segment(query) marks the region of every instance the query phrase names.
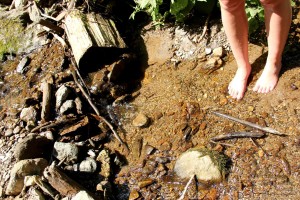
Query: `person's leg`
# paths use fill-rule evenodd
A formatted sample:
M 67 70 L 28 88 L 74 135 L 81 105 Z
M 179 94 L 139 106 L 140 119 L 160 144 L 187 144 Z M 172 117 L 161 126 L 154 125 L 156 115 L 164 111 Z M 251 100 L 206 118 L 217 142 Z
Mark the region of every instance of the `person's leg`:
M 261 0 L 265 13 L 265 23 L 267 32 L 268 46 L 268 55 L 265 67 L 260 77 L 257 81 L 253 89 L 255 91 L 261 93 L 267 93 L 273 90 L 278 82 L 278 78 L 281 68 L 281 63 L 282 55 L 284 48 L 288 35 L 291 22 L 291 9 L 290 0 Z
M 220 0 L 222 19 L 223 25 L 234 56 L 236 60 L 238 68 L 235 75 L 233 79 L 230 83 L 228 89 L 230 95 L 234 98 L 239 99 L 243 98 L 244 94 L 246 90 L 248 78 L 250 73 L 251 69 L 248 56 L 248 24 L 246 15 L 245 10 L 245 0 Z

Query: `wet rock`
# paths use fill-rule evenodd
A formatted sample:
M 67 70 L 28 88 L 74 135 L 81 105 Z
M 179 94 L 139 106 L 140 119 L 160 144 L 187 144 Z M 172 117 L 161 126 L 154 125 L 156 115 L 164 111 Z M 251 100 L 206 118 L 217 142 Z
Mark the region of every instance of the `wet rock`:
M 193 149 L 195 150 L 189 150 L 183 153 L 177 160 L 175 164 L 174 170 L 177 175 L 181 178 L 189 178 L 193 175 L 196 175 L 197 179 L 200 181 L 212 183 L 214 182 L 218 182 L 222 180 L 225 168 L 226 162 L 223 156 L 217 152 L 208 150 L 199 150 Z M 223 168 L 218 167 L 222 166 Z
M 71 113 L 74 111 L 75 111 L 76 104 L 75 103 L 73 100 L 68 100 L 66 101 L 61 105 L 60 109 L 60 113 L 61 115 Z
M 222 58 L 225 54 L 225 52 L 223 48 L 224 47 L 218 47 L 214 49 L 212 54 L 214 57 L 218 57 Z
M 74 144 L 70 143 L 56 142 L 54 144 L 54 150 L 53 154 L 57 159 L 61 161 L 64 159 L 65 159 L 66 163 L 75 163 L 78 159 L 79 148 Z
M 29 61 L 29 58 L 26 56 L 23 58 L 22 59 L 18 65 L 16 70 L 17 72 L 22 74 L 26 71 L 26 67 Z
M 47 160 L 46 160 L 42 158 L 38 158 L 36 159 L 32 159 L 22 160 L 16 163 L 13 167 L 10 173 L 10 179 L 8 183 L 8 185 L 5 192 L 6 195 L 18 195 L 21 191 L 24 185 L 24 177 L 30 175 L 42 175 L 43 171 L 47 166 L 48 164 Z
M 208 59 L 205 65 L 205 66 L 202 67 L 205 69 L 216 69 L 221 67 L 223 63 L 222 59 L 218 57 L 213 57 L 209 59 Z
M 83 172 L 87 172 L 92 173 L 96 171 L 97 167 L 97 162 L 93 159 L 89 157 L 87 157 L 86 160 L 82 161 L 79 166 L 79 171 Z
M 133 126 L 138 127 L 144 127 L 148 125 L 149 119 L 147 116 L 141 113 L 139 113 L 135 118 L 132 123 L 133 123 Z
M 35 108 L 31 106 L 27 108 L 23 108 L 20 114 L 20 119 L 28 123 L 29 121 L 30 123 L 30 121 L 35 123 L 37 120 L 37 112 Z
M 143 180 L 139 182 L 138 183 L 139 188 L 143 188 L 152 184 L 153 182 L 154 184 L 154 180 L 152 179 L 146 179 L 144 180 Z
M 52 151 L 52 141 L 42 136 L 32 134 L 30 135 L 29 135 L 18 143 L 15 148 L 14 152 L 14 156 L 18 162 L 19 159 L 20 160 L 28 159 L 41 158 L 49 158 Z
M 78 192 L 74 197 L 73 196 L 71 200 L 93 200 L 95 199 L 91 196 L 85 191 L 82 191 Z
M 134 190 L 130 192 L 129 199 L 127 200 L 134 200 L 138 199 L 140 195 L 139 195 L 138 191 Z
M 70 88 L 69 88 L 64 85 L 62 85 L 57 91 L 55 95 L 56 97 L 56 107 L 57 109 L 60 108 L 60 107 L 66 99 L 67 99 L 71 92 Z
M 108 150 L 105 149 L 101 151 L 97 157 L 97 161 L 101 162 L 101 170 L 100 174 L 106 178 L 108 178 L 110 175 L 110 170 L 111 172 L 110 165 L 110 159 Z

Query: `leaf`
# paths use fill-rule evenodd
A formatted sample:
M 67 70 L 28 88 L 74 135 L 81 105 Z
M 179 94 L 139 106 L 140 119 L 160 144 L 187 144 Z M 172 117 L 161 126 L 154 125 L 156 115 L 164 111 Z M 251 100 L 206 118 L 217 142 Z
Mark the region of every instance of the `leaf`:
M 170 6 L 170 13 L 174 15 L 176 15 L 182 10 L 187 7 L 187 6 L 189 2 L 189 0 L 174 0 L 174 1 Z

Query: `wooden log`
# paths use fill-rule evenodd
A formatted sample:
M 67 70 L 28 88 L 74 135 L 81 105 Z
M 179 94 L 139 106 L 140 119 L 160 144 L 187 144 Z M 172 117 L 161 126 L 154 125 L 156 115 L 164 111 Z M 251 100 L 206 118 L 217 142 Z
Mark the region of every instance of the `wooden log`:
M 126 44 L 120 36 L 113 21 L 108 19 L 105 19 L 99 14 L 92 13 L 84 14 L 78 10 L 73 10 L 68 13 L 65 19 L 65 23 L 64 24 L 66 33 L 74 55 L 77 64 L 79 68 L 83 68 L 88 65 L 96 63 L 108 57 L 107 53 L 107 49 L 113 48 L 114 49 L 121 49 L 126 48 Z M 106 49 L 100 53 L 99 53 L 98 49 Z
M 41 118 L 43 122 L 45 122 L 49 120 L 51 115 L 51 101 L 52 85 L 50 83 L 44 82 L 43 82 L 41 86 L 42 88 L 43 97 L 42 99 L 42 103 Z
M 61 195 L 69 197 L 75 196 L 77 193 L 83 190 L 86 191 L 84 188 L 72 179 L 69 177 L 58 168 L 53 163 L 44 170 L 44 175 L 45 177 L 48 181 L 51 186 L 58 191 Z

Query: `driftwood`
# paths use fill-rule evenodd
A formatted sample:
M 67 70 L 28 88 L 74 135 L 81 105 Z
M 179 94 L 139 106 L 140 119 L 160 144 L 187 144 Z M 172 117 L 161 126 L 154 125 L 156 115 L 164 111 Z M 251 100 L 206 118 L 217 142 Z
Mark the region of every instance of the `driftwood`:
M 50 185 L 62 195 L 64 196 L 68 196 L 69 197 L 74 196 L 79 192 L 83 190 L 86 191 L 82 186 L 69 177 L 53 163 L 44 170 L 44 175 L 46 179 L 47 179 Z
M 52 86 L 50 83 L 44 82 L 43 82 L 41 86 L 42 88 L 43 98 L 42 103 L 41 118 L 44 122 L 48 121 L 50 118 L 51 102 Z
M 120 36 L 112 20 L 104 19 L 101 15 L 93 13 L 84 14 L 78 10 L 73 9 L 69 12 L 65 18 L 64 27 L 65 25 L 65 30 L 77 64 L 79 68 L 83 68 L 82 64 L 83 65 L 89 65 L 92 63 L 91 60 L 100 61 L 99 57 L 101 54 L 95 52 L 97 47 L 103 47 L 126 48 L 126 45 L 123 40 Z M 102 55 L 102 58 L 105 59 L 105 56 Z
M 98 109 L 93 102 L 91 98 L 79 82 L 77 78 L 75 70 L 73 68 L 72 72 L 73 78 L 76 84 L 79 88 L 82 93 L 90 105 L 93 109 L 95 111 L 96 115 L 92 115 L 94 118 L 100 121 L 102 121 L 110 128 L 113 133 L 113 134 L 116 138 L 121 144 L 125 149 L 128 153 L 129 152 L 129 148 L 128 147 L 122 140 L 114 129 L 112 125 L 105 118 L 101 116 L 99 111 Z M 75 63 L 71 59 L 73 65 L 75 65 Z
M 237 138 L 260 138 L 265 136 L 265 134 L 260 132 L 231 132 L 233 133 L 228 133 L 216 136 L 216 137 L 211 138 L 211 140 L 217 142 L 215 141 L 227 140 Z
M 257 124 L 253 123 L 243 120 L 224 114 L 213 111 L 212 112 L 212 113 L 220 117 L 221 117 L 237 122 L 247 126 L 261 130 L 265 132 L 266 132 L 276 135 L 282 136 L 286 136 L 286 134 L 278 132 L 278 131 L 273 129 L 269 127 L 264 127 Z

